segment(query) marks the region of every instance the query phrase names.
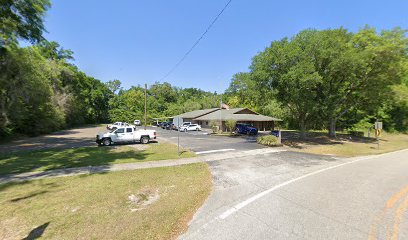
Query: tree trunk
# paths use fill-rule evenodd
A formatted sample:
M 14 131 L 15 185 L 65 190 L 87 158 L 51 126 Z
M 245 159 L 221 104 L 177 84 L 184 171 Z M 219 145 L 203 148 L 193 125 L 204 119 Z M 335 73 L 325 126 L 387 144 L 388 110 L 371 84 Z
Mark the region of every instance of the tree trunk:
M 336 138 L 336 118 L 331 118 L 330 120 L 329 133 L 329 137 L 332 138 Z
M 304 118 L 301 118 L 299 122 L 300 126 L 300 138 L 303 139 L 306 137 L 306 129 L 305 122 Z

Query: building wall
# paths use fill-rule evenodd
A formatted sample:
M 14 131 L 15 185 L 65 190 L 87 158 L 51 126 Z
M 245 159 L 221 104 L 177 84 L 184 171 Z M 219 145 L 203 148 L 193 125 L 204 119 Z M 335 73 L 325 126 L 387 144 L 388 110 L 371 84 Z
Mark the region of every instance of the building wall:
M 212 122 L 210 121 L 200 121 L 194 120 L 191 122 L 201 125 L 202 128 L 211 128 L 210 123 Z M 219 121 L 215 121 L 218 122 L 219 124 Z
M 255 127 L 260 131 L 267 131 L 274 130 L 275 125 L 273 121 L 254 122 L 252 121 L 239 121 L 236 123 L 245 123 L 250 124 Z M 193 122 L 198 124 L 201 125 L 202 128 L 211 128 L 210 123 L 210 121 L 199 121 L 193 120 Z M 222 123 L 222 129 L 223 131 L 227 131 L 227 128 L 224 120 Z M 215 121 L 217 125 L 218 127 L 219 125 L 219 121 Z

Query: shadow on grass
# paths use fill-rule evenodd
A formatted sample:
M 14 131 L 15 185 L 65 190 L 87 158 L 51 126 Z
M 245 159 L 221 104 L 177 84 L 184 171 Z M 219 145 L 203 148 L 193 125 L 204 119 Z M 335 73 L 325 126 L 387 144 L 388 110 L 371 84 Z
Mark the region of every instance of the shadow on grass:
M 30 232 L 27 237 L 23 238 L 23 240 L 32 240 L 40 238 L 43 234 L 45 230 L 48 226 L 50 222 L 47 222 L 37 227 L 30 231 Z
M 36 191 L 38 192 L 31 193 L 25 196 L 16 198 L 10 200 L 10 202 L 17 202 L 31 198 L 47 193 L 49 191 Z
M 108 165 L 119 159 L 131 159 L 135 161 L 142 161 L 152 154 L 144 150 L 138 151 L 130 149 L 119 149 L 112 147 L 88 147 L 84 148 L 64 149 L 66 150 L 57 149 L 38 151 L 4 154 L 0 154 L 0 175 L 14 174 L 35 171 L 42 171 L 54 169 L 61 169 L 61 172 L 65 168 Z
M 337 137 L 334 139 L 329 137 L 327 133 L 323 132 L 315 132 L 311 131 L 306 133 L 306 137 L 301 139 L 299 131 L 282 131 L 282 142 L 286 145 L 295 148 L 302 149 L 302 144 L 315 145 L 333 145 L 344 144 L 344 142 L 372 143 L 375 142 L 375 139 L 366 137 L 353 136 L 349 134 L 337 134 Z

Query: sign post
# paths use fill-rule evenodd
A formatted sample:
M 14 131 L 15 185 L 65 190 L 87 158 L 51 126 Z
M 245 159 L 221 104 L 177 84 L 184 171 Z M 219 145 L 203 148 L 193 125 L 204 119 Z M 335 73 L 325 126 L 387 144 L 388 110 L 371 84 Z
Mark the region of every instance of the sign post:
M 382 122 L 376 121 L 374 126 L 375 130 L 375 132 L 377 143 L 377 149 L 379 149 L 379 138 L 381 135 L 381 133 L 383 126 Z
M 176 127 L 177 125 L 178 137 L 177 135 L 178 143 L 178 157 L 180 157 L 180 140 L 179 142 L 180 138 L 180 126 L 182 126 L 183 122 L 183 118 L 179 117 L 175 117 L 174 119 L 173 117 L 173 123 Z

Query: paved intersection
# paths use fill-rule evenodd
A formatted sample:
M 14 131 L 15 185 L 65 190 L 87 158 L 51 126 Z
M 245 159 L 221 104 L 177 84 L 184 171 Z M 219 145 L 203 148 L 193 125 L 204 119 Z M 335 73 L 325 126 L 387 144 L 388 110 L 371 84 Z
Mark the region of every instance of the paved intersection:
M 269 153 L 261 155 L 211 162 L 209 164 L 213 174 L 215 186 L 212 195 L 194 217 L 187 232 L 180 239 L 408 239 L 408 150 L 365 158 L 341 159 L 288 152 Z

